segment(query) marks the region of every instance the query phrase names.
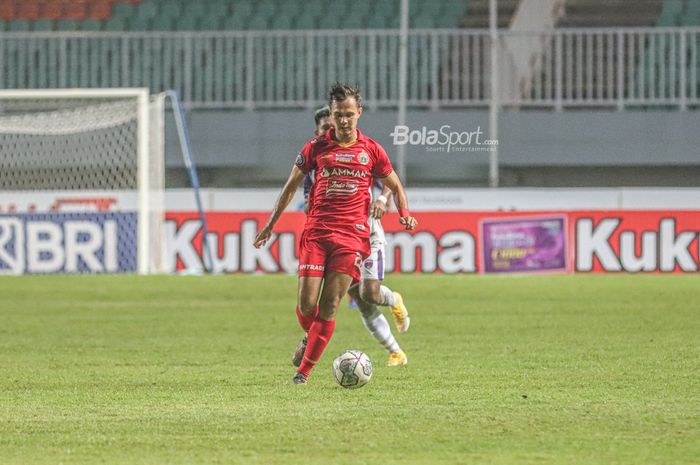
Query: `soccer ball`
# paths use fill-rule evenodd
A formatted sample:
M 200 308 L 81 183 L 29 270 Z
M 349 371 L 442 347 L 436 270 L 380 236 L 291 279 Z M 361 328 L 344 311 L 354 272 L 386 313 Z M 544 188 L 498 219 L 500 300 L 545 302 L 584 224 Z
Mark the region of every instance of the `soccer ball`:
M 371 360 L 364 352 L 357 350 L 346 350 L 335 359 L 332 366 L 332 371 L 335 379 L 339 385 L 345 388 L 352 389 L 360 388 L 369 382 L 373 371 Z

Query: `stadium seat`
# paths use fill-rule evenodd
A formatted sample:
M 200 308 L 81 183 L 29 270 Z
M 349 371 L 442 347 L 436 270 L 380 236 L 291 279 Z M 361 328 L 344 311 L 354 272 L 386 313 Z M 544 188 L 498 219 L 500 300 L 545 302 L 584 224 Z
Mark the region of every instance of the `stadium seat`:
M 136 11 L 136 6 L 132 4 L 128 3 L 116 3 L 112 8 L 112 17 L 117 18 L 128 19 L 134 16 Z
M 53 21 L 48 19 L 40 19 L 31 22 L 31 27 L 33 31 L 43 32 L 44 31 L 52 31 L 54 28 Z
M 40 3 L 39 5 L 40 19 L 46 19 L 55 20 L 63 18 L 64 14 L 64 4 L 57 2 L 49 2 L 45 3 Z
M 55 22 L 55 28 L 60 31 L 75 31 L 83 29 L 79 25 L 83 21 L 78 21 L 71 19 L 62 19 Z
M 175 29 L 181 31 L 196 31 L 200 29 L 199 17 L 192 15 L 184 14 L 175 20 Z
M 236 14 L 232 14 L 224 19 L 221 23 L 220 27 L 225 30 L 241 30 L 245 29 L 246 21 L 246 17 Z
M 99 20 L 95 19 L 87 19 L 79 22 L 80 30 L 87 31 L 100 31 L 103 27 L 103 22 Z
M 279 14 L 272 18 L 271 27 L 274 29 L 292 29 L 292 19 L 289 15 Z
M 265 30 L 269 28 L 269 22 L 267 16 L 263 17 L 264 16 L 255 15 L 248 20 L 244 28 L 250 30 Z
M 31 30 L 29 26 L 29 21 L 25 19 L 15 19 L 9 23 L 8 31 L 15 32 L 23 32 Z
M 178 18 L 182 13 L 182 5 L 178 2 L 164 2 L 159 5 L 159 17 L 163 17 L 171 19 L 172 18 Z
M 159 31 L 169 31 L 174 29 L 174 24 L 176 16 L 158 15 L 152 19 L 151 26 L 152 30 Z
M 136 15 L 140 18 L 151 20 L 157 16 L 159 12 L 158 4 L 153 1 L 146 1 L 139 5 L 135 9 Z
M 252 15 L 253 11 L 253 7 L 252 3 L 246 2 L 236 2 L 231 9 L 233 14 L 243 18 L 246 18 Z
M 104 31 L 123 31 L 127 30 L 126 20 L 121 17 L 114 16 L 104 22 Z
M 229 3 L 224 0 L 218 1 L 214 0 L 207 4 L 207 17 L 214 19 L 219 20 L 226 17 L 230 12 Z
M 128 25 L 130 30 L 141 31 L 149 31 L 152 27 L 152 20 L 149 18 L 135 16 L 128 19 Z

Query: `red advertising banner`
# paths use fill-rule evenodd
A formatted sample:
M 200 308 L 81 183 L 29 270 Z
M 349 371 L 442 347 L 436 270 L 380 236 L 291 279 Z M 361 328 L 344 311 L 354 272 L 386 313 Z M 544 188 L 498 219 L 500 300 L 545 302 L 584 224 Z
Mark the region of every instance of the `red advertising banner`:
M 460 272 L 540 272 L 557 270 L 579 272 L 698 272 L 700 268 L 700 210 L 684 211 L 617 211 L 538 212 L 415 212 L 419 224 L 416 231 L 406 232 L 400 224 L 396 213 L 386 215 L 383 221 L 387 237 L 386 256 L 386 271 L 455 273 Z M 283 214 L 275 227 L 275 235 L 266 248 L 256 249 L 251 244 L 267 218 L 268 212 L 207 213 L 209 233 L 208 242 L 215 253 L 213 259 L 214 270 L 221 272 L 277 272 L 296 273 L 298 241 L 305 221 L 303 212 L 291 212 Z M 168 212 L 166 216 L 167 270 L 172 271 L 202 267 L 202 235 L 196 212 Z M 490 236 L 482 237 L 482 229 Z

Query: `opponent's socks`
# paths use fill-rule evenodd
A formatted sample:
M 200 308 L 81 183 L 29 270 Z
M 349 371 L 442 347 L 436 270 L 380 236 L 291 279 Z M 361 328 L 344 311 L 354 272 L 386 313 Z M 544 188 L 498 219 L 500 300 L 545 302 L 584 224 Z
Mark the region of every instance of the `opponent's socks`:
M 387 287 L 381 284 L 380 289 L 380 305 L 385 306 L 394 307 L 396 304 L 396 299 L 392 290 Z
M 364 324 L 367 329 L 380 344 L 391 353 L 400 352 L 401 350 L 399 345 L 392 333 L 388 322 L 385 316 L 379 311 L 377 307 L 372 305 L 373 312 L 361 312 L 361 317 Z
M 312 324 L 308 334 L 307 347 L 301 364 L 297 372 L 303 374 L 308 377 L 311 371 L 322 355 L 333 334 L 335 326 L 335 320 L 327 320 L 317 317 Z
M 296 307 L 296 312 L 298 319 L 300 325 L 304 332 L 308 333 L 314 321 L 318 314 L 318 306 L 315 307 L 315 311 L 313 315 L 305 316 L 301 313 L 299 306 Z

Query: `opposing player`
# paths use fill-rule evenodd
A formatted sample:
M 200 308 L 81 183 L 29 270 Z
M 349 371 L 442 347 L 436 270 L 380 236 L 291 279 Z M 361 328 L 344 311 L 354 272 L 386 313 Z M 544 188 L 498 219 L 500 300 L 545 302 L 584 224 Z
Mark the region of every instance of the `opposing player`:
M 391 195 L 391 190 L 386 186 L 381 186 L 382 190 L 380 195 L 374 200 L 370 209 L 369 223 L 370 227 L 370 255 L 363 263 L 361 270 L 361 281 L 350 288 L 349 294 L 355 298 L 364 324 L 367 329 L 372 335 L 390 354 L 387 363 L 388 367 L 406 365 L 408 361 L 406 354 L 402 351 L 392 332 L 389 324 L 383 313 L 379 310 L 377 306 L 389 306 L 398 332 L 403 334 L 409 329 L 410 319 L 401 294 L 394 292 L 382 283 L 384 278 L 385 236 L 381 221 L 382 217 L 387 210 L 387 205 Z
M 370 333 L 389 353 L 388 367 L 406 365 L 408 360 L 393 334 L 386 318 L 377 306 L 389 306 L 397 328 L 400 333 L 406 332 L 410 324 L 410 319 L 401 295 L 393 291 L 382 283 L 384 278 L 385 236 L 381 222 L 382 217 L 386 211 L 392 194 L 390 189 L 378 182 L 373 182 L 374 186 L 382 191 L 371 204 L 368 222 L 370 229 L 370 255 L 362 264 L 360 282 L 352 285 L 348 292 L 358 308 L 364 325 Z M 317 136 L 324 135 L 332 126 L 329 107 L 324 106 L 314 113 L 315 131 Z M 310 206 L 309 197 L 313 182 L 313 172 L 304 177 L 304 211 L 308 213 Z M 293 366 L 300 366 L 307 343 L 307 336 L 304 336 L 293 354 L 292 360 Z
M 374 174 L 393 192 L 400 217 L 399 221 L 408 230 L 414 229 L 417 223 L 408 210 L 408 202 L 402 185 L 382 147 L 357 129 L 357 123 L 362 113 L 362 101 L 359 89 L 335 82 L 330 88 L 329 104 L 333 126 L 325 135 L 309 140 L 298 155 L 289 177 L 278 198 L 267 222 L 255 239 L 255 247 L 262 247 L 270 240 L 274 225 L 293 197 L 305 174 L 315 169 L 315 180 L 310 196 L 310 208 L 300 242 L 298 301 L 297 315 L 301 327 L 309 335 L 304 357 L 293 379 L 295 384 L 306 384 L 310 373 L 320 358 L 333 334 L 338 306 L 353 280 L 359 280 L 359 268 L 369 253 L 369 226 L 367 222 L 370 204 L 370 186 Z

